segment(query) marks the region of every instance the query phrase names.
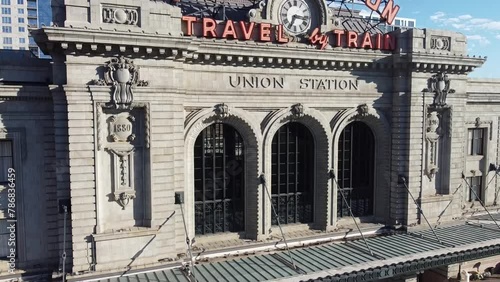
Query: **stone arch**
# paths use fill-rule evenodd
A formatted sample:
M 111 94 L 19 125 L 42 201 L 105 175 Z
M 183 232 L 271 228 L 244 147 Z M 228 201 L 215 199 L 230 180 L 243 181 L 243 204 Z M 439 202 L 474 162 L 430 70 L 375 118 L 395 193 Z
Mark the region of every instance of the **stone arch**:
M 315 178 L 314 189 L 314 222 L 312 227 L 316 229 L 326 229 L 327 223 L 329 190 L 328 172 L 330 157 L 329 149 L 330 140 L 328 132 L 328 124 L 323 116 L 319 111 L 298 104 L 288 108 L 283 109 L 270 113 L 264 120 L 261 127 L 263 134 L 262 145 L 263 167 L 263 172 L 266 178 L 268 189 L 271 187 L 271 165 L 272 141 L 279 128 L 290 122 L 298 122 L 306 126 L 310 131 L 313 137 L 315 145 L 314 178 Z M 271 227 L 271 205 L 269 197 L 266 196 L 263 200 L 264 212 L 263 218 L 264 234 L 265 236 Z M 297 108 L 300 109 L 297 113 Z
M 374 220 L 381 222 L 388 222 L 390 217 L 390 189 L 391 185 L 390 180 L 390 167 L 391 129 L 390 124 L 382 113 L 378 110 L 370 106 L 364 104 L 357 107 L 343 110 L 337 113 L 330 123 L 332 130 L 332 169 L 337 175 L 338 167 L 338 158 L 337 151 L 339 139 L 342 132 L 348 124 L 355 121 L 359 121 L 365 123 L 371 130 L 374 136 L 375 142 L 375 180 L 374 178 L 375 187 Z M 334 199 L 331 204 L 332 206 L 330 215 L 331 219 L 330 224 L 334 225 L 337 217 L 336 208 L 333 208 L 337 200 L 337 188 L 334 186 Z
M 261 142 L 258 133 L 257 127 L 251 122 L 252 118 L 249 114 L 243 110 L 226 106 L 227 112 L 221 115 L 218 111 L 219 104 L 212 109 L 202 109 L 189 114 L 186 118 L 184 135 L 185 141 L 185 194 L 186 216 L 193 219 L 187 221 L 189 234 L 194 237 L 194 175 L 193 171 L 194 161 L 194 145 L 199 134 L 207 127 L 214 123 L 219 122 L 229 125 L 235 128 L 243 138 L 244 143 L 245 167 L 245 237 L 252 239 L 256 239 L 260 216 L 259 215 L 259 206 L 258 179 L 260 168 L 258 154 Z

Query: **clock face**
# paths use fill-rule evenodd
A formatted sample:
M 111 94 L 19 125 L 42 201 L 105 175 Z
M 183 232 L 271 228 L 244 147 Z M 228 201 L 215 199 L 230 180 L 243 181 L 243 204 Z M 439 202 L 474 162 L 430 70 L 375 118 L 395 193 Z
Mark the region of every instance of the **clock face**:
M 304 0 L 284 0 L 281 5 L 279 9 L 279 20 L 287 32 L 291 34 L 296 35 L 304 33 L 310 29 L 312 20 L 311 9 L 310 5 Z

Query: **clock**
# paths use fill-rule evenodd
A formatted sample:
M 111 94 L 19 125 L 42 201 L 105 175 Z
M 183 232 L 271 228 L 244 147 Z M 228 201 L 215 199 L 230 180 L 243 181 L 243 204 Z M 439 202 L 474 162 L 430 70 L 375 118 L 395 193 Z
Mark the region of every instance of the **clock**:
M 293 35 L 297 35 L 302 34 L 310 30 L 312 23 L 313 18 L 311 5 L 305 0 L 284 0 L 281 4 L 279 8 L 279 21 L 283 26 L 286 32 Z

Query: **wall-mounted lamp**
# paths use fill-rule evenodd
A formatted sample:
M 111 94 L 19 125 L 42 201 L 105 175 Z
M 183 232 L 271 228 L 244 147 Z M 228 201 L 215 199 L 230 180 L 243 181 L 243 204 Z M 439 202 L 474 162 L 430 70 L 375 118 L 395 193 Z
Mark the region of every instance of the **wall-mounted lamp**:
M 264 174 L 261 174 L 259 177 L 260 183 L 265 185 L 266 183 L 266 179 Z
M 494 171 L 499 172 L 500 169 L 498 165 L 491 163 L 490 162 L 489 168 L 489 172 Z
M 403 174 L 399 174 L 398 177 L 398 184 L 405 184 L 406 182 L 406 178 Z
M 331 169 L 330 171 L 329 169 L 328 175 L 329 179 L 335 179 L 336 177 L 335 173 L 333 169 Z
M 175 192 L 175 204 L 184 204 L 184 192 Z

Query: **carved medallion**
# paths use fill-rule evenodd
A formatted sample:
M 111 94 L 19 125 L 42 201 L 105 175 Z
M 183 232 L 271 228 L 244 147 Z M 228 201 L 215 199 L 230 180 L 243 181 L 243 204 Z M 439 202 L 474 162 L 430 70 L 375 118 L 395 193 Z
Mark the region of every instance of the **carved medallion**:
M 103 11 L 102 17 L 104 23 L 111 23 L 131 25 L 137 25 L 139 17 L 139 13 L 138 13 L 137 9 L 133 9 L 121 7 L 103 7 L 102 11 Z
M 431 36 L 431 49 L 442 50 L 444 50 L 449 51 L 451 48 L 451 39 L 450 37 L 436 36 Z
M 110 123 L 110 139 L 115 142 L 130 142 L 134 140 L 136 136 L 132 133 L 133 131 L 133 123 L 136 119 L 130 115 L 127 117 L 123 115 L 118 116 L 113 116 L 109 119 Z

